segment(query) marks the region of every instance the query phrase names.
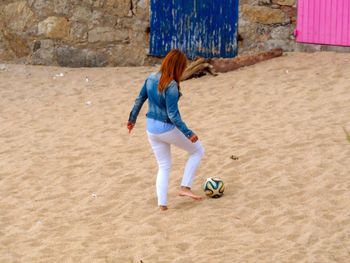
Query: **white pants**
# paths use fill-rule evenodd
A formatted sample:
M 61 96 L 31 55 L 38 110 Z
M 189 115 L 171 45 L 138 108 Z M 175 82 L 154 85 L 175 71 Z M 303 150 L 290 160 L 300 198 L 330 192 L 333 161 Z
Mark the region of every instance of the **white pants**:
M 167 198 L 169 177 L 171 169 L 171 150 L 170 146 L 173 145 L 186 151 L 189 153 L 189 158 L 186 164 L 181 184 L 181 186 L 189 187 L 191 188 L 194 179 L 195 173 L 204 154 L 204 150 L 199 139 L 197 142 L 193 143 L 181 132 L 176 128 L 168 132 L 163 133 L 159 134 L 153 134 L 148 132 L 148 138 L 158 163 L 158 171 L 156 185 L 158 201 L 158 205 L 167 206 Z

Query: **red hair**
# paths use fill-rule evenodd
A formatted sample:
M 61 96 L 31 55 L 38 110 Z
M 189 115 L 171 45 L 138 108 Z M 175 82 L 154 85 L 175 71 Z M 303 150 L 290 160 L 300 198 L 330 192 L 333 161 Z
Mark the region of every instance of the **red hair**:
M 164 59 L 161 65 L 160 71 L 161 75 L 158 86 L 158 91 L 162 92 L 166 89 L 169 83 L 173 80 L 174 80 L 179 84 L 181 80 L 182 75 L 184 72 L 186 68 L 187 64 L 187 59 L 184 53 L 183 54 L 180 50 L 174 49 L 167 54 L 167 55 Z

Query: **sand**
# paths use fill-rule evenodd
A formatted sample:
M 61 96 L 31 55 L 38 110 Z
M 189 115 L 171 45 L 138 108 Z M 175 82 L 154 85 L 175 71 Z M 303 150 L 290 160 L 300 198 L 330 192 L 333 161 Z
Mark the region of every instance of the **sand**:
M 203 194 L 201 184 L 209 176 L 220 176 L 226 183 L 225 197 L 198 202 L 176 196 L 187 154 L 177 149 L 173 149 L 173 169 L 169 190 L 169 211 L 163 212 L 158 211 L 155 193 L 156 163 L 145 133 L 146 104 L 142 110 L 133 133 L 129 136 L 125 125 L 134 100 L 144 80 L 157 67 L 78 69 L 17 65 L 6 65 L 0 74 L 0 262 L 116 262 L 127 263 L 182 262 L 350 262 L 350 146 L 342 127 L 350 131 L 350 54 L 330 53 L 318 53 L 308 54 L 294 53 L 233 72 L 186 81 L 182 84 L 181 113 L 188 126 L 197 133 L 205 148 L 206 153 L 195 181 L 194 191 Z M 233 154 L 238 160 L 230 159 Z

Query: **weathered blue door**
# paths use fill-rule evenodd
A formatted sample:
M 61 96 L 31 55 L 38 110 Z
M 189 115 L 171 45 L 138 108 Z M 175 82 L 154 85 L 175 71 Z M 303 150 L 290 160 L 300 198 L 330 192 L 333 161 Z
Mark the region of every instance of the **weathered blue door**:
M 151 0 L 150 35 L 150 54 L 157 56 L 164 56 L 173 48 L 177 48 L 186 53 L 189 58 L 193 58 L 197 56 L 210 57 L 234 57 L 237 53 L 237 32 L 238 10 L 238 0 Z

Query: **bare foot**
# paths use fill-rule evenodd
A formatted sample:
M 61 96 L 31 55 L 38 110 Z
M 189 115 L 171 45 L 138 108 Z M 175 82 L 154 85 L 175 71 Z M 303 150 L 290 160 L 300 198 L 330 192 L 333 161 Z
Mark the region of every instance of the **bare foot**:
M 161 211 L 166 211 L 168 209 L 167 206 L 164 206 L 160 205 L 159 207 Z
M 195 200 L 198 200 L 199 201 L 203 199 L 202 197 L 193 193 L 190 188 L 181 186 L 179 193 L 179 196 L 187 196 Z

